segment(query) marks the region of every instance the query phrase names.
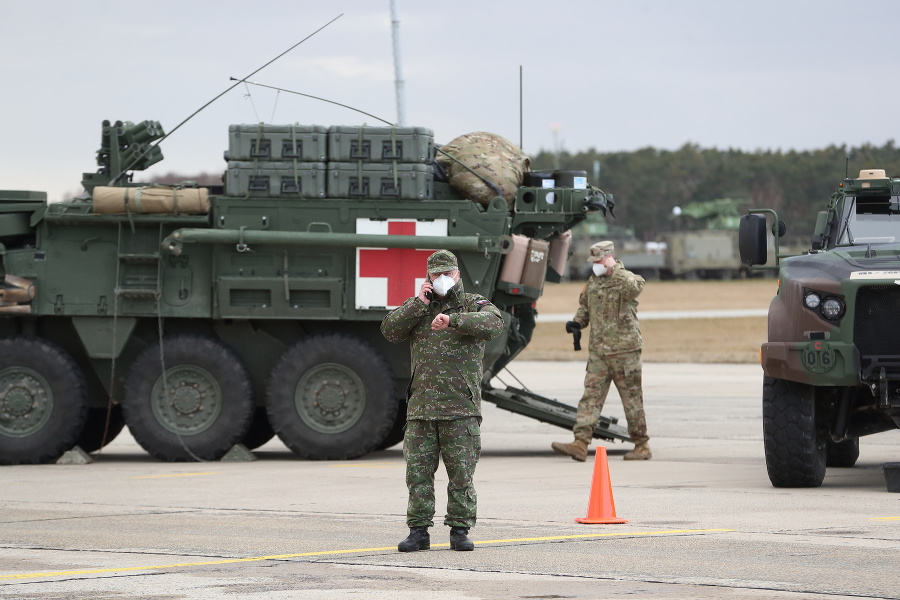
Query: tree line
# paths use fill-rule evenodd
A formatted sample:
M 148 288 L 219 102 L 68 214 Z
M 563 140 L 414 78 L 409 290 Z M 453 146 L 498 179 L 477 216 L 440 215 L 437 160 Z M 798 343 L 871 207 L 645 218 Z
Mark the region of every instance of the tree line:
M 637 238 L 652 241 L 658 233 L 671 230 L 673 209 L 691 202 L 730 198 L 740 201 L 745 208 L 772 208 L 785 221 L 791 234 L 807 236 L 813 232 L 817 212 L 825 208 L 832 192 L 845 176 L 845 167 L 851 178 L 856 177 L 861 169 L 885 169 L 889 176 L 900 177 L 900 151 L 891 139 L 883 146 L 863 145 L 859 147 L 831 146 L 824 149 L 803 151 L 754 151 L 707 149 L 689 143 L 674 151 L 645 148 L 630 152 L 601 153 L 594 149 L 576 153 L 543 151 L 531 157 L 531 168 L 536 171 L 561 169 L 586 171 L 592 184 L 614 195 L 616 219 L 608 218 L 606 222 L 633 230 Z M 594 163 L 599 162 L 600 181 L 594 181 Z

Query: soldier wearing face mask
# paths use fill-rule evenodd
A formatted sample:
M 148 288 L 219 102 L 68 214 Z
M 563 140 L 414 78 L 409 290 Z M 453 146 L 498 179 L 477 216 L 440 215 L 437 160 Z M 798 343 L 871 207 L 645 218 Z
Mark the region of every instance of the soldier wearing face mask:
M 621 262 L 615 259 L 613 241 L 601 241 L 591 246 L 589 259 L 593 272 L 579 298 L 579 308 L 573 320 L 566 324 L 567 331 L 590 326 L 589 359 L 587 364 L 583 396 L 579 402 L 572 443 L 552 443 L 553 450 L 579 461 L 585 461 L 593 430 L 598 421 L 611 383 L 615 383 L 623 404 L 628 425 L 628 431 L 635 448 L 624 456 L 624 460 L 646 460 L 651 458 L 642 394 L 642 340 L 637 314 L 638 296 L 646 283 L 642 277 L 626 270 Z
M 406 461 L 406 479 L 409 495 L 407 517 L 410 534 L 398 546 L 398 551 L 405 552 L 430 549 L 428 528 L 434 525 L 433 518 L 435 511 L 434 475 L 442 458 L 449 478 L 447 490 L 448 502 L 444 523 L 450 527 L 450 543 L 453 550 L 474 550 L 474 544 L 468 537 L 469 528 L 475 525 L 477 500 L 473 482 L 474 470 L 480 454 L 481 393 L 482 365 L 485 342 L 500 334 L 504 326 L 499 310 L 484 296 L 464 292 L 455 254 L 441 249 L 427 258 L 427 275 L 417 295 L 386 315 L 381 326 L 382 334 L 391 342 L 410 342 L 412 358 L 412 380 L 408 391 L 407 422 L 403 448 Z

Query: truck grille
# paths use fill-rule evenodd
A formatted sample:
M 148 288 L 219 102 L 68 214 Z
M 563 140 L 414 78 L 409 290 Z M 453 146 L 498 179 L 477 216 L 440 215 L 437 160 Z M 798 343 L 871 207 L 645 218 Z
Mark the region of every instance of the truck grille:
M 900 356 L 900 284 L 890 286 L 872 286 L 860 288 L 857 293 L 854 326 L 854 342 L 862 358 L 878 356 Z

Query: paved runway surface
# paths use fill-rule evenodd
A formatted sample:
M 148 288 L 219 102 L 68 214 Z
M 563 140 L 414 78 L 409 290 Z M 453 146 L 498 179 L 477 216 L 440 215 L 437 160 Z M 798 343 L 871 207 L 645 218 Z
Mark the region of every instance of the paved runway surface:
M 569 432 L 485 405 L 482 459 L 478 468 L 479 524 L 470 532 L 477 545 L 474 552 L 451 552 L 442 521 L 446 476 L 439 470 L 438 517 L 430 551 L 400 554 L 395 544 L 406 535 L 403 458 L 399 446 L 352 462 L 314 462 L 295 459 L 277 439 L 258 450 L 255 463 L 161 463 L 147 456 L 126 433 L 109 445 L 94 464 L 1 467 L 0 481 L 0 599 L 225 599 L 260 600 L 429 599 L 444 600 L 540 598 L 900 598 L 900 495 L 886 492 L 881 463 L 900 460 L 900 438 L 896 432 L 862 438 L 860 461 L 854 469 L 829 469 L 821 489 L 775 489 L 768 483 L 763 456 L 760 409 L 761 370 L 755 365 L 695 365 L 647 364 L 644 385 L 653 461 L 622 462 L 630 444 L 605 444 L 616 512 L 627 524 L 583 525 L 573 519 L 586 516 L 593 474 L 593 452 L 585 464 L 552 454 L 550 441 L 571 439 Z M 515 375 L 532 390 L 574 405 L 580 396 L 584 364 L 579 362 L 514 362 Z M 603 413 L 622 417 L 621 404 L 613 392 Z

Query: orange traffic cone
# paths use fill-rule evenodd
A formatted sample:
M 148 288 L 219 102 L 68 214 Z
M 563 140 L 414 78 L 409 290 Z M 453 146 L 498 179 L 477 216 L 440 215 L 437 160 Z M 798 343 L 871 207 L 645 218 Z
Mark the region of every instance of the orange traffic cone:
M 606 447 L 598 446 L 595 450 L 595 457 L 594 470 L 587 515 L 585 518 L 575 518 L 576 522 L 591 524 L 608 524 L 627 523 L 627 519 L 617 518 L 614 503 L 610 480 L 607 458 Z

